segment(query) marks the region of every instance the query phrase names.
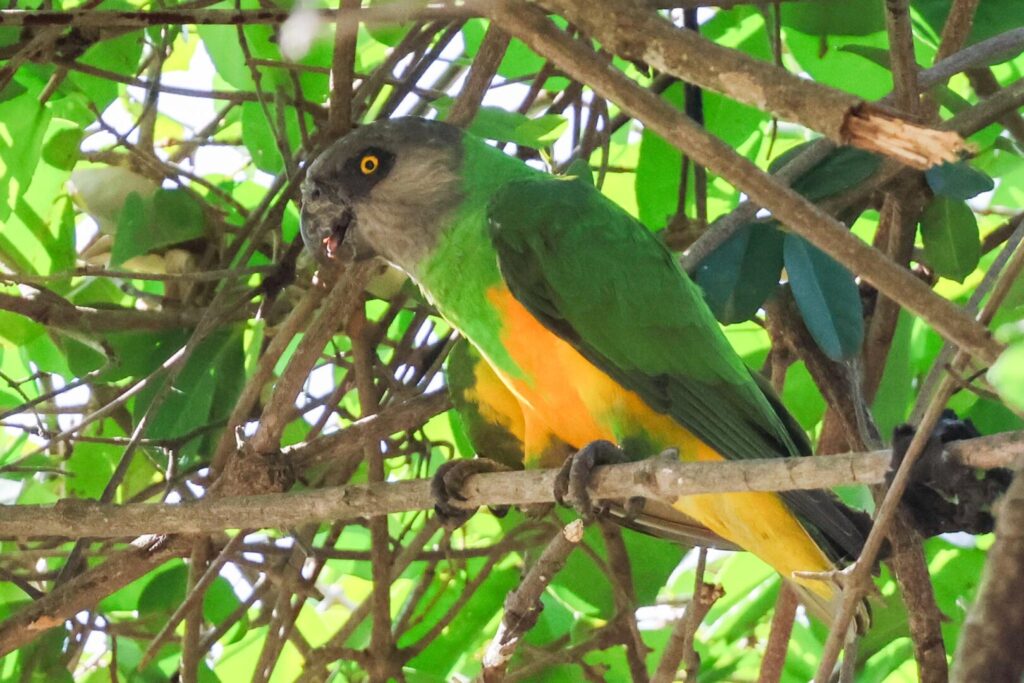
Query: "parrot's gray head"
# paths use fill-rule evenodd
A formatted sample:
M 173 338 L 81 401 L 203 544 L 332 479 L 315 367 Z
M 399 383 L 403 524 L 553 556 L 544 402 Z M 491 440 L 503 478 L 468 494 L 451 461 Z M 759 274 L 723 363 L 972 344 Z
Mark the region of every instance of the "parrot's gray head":
M 353 131 L 333 144 L 310 165 L 302 189 L 301 232 L 306 245 L 319 261 L 328 262 L 340 253 L 347 252 L 360 259 L 379 255 L 410 273 L 435 245 L 450 213 L 461 199 L 461 131 L 453 126 L 435 121 L 411 117 L 376 122 Z

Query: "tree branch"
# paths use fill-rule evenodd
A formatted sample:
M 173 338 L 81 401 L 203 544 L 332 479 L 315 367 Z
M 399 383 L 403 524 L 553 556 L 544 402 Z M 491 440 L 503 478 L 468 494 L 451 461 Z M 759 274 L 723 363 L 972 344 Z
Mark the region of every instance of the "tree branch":
M 738 50 L 723 47 L 701 37 L 696 32 L 679 29 L 656 12 L 629 0 L 607 0 L 596 4 L 586 0 L 547 0 L 547 4 L 601 43 L 607 49 L 629 59 L 639 60 L 683 80 L 819 132 L 838 144 L 849 144 L 892 157 L 911 166 L 924 169 L 944 161 L 955 161 L 965 145 L 958 135 L 916 125 L 869 105 L 853 95 L 798 76 L 770 63 L 753 58 Z
M 573 520 L 556 534 L 524 578 L 518 588 L 507 596 L 504 606 L 505 613 L 495 635 L 483 656 L 483 679 L 486 683 L 501 680 L 509 661 L 524 634 L 535 624 L 542 608 L 540 598 L 551 581 L 564 565 L 569 554 L 583 539 L 583 520 Z
M 286 528 L 323 520 L 353 520 L 385 514 L 433 509 L 434 500 L 428 479 L 389 483 L 358 485 L 282 493 L 224 497 L 186 504 L 141 504 L 111 505 L 67 498 L 53 505 L 4 506 L 0 526 L 0 537 L 32 538 L 45 536 L 115 538 L 154 533 L 196 534 L 238 528 Z M 883 482 L 889 468 L 890 450 L 797 458 L 773 458 L 715 462 L 686 462 L 658 457 L 595 469 L 591 495 L 597 499 L 625 499 L 635 496 L 672 500 L 682 495 L 747 491 L 773 491 L 826 488 L 850 484 L 875 484 Z M 462 490 L 468 500 L 459 505 L 471 510 L 484 505 L 527 505 L 552 502 L 556 469 L 471 475 Z M 1000 467 L 1012 462 L 1024 441 L 1024 431 L 1008 434 L 950 443 L 946 450 L 965 464 L 978 466 L 971 452 L 980 447 L 985 464 L 998 460 Z
M 1020 600 L 1024 587 L 1024 476 L 1019 468 L 1011 485 L 1001 502 L 997 513 L 996 540 L 988 554 L 977 598 L 967 616 L 955 655 L 952 680 L 963 683 L 974 681 L 1019 681 L 1024 673 L 1024 652 L 1020 644 L 1020 637 L 1024 630 L 1024 601 Z

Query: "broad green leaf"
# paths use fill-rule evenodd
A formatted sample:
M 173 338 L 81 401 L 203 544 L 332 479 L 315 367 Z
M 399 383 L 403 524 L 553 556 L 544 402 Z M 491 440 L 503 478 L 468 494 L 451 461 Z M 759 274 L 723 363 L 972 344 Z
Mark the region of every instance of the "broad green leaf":
M 524 146 L 537 149 L 545 148 L 559 138 L 567 125 L 567 119 L 563 116 L 553 114 L 532 118 L 520 113 L 489 106 L 480 108 L 468 127 L 469 131 L 480 137 Z M 432 103 L 442 114 L 446 115 L 451 102 L 436 102 Z
M 111 254 L 111 264 L 116 265 L 121 264 L 133 257 L 150 253 L 158 249 L 201 237 L 205 234 L 205 220 L 202 207 L 192 194 L 182 189 L 165 189 L 161 188 L 149 199 L 144 199 L 136 192 L 129 194 L 120 215 L 113 248 Z
M 255 102 L 247 102 L 242 105 L 242 139 L 250 153 L 257 168 L 268 173 L 276 174 L 284 170 L 284 162 L 279 149 L 275 133 L 285 135 L 284 142 L 293 154 L 301 145 L 301 133 L 295 108 L 285 107 L 284 114 L 285 130 L 280 132 L 276 118 L 271 128 L 260 104 Z M 276 117 L 276 104 L 269 103 L 271 115 Z
M 1007 403 L 1020 411 L 1024 411 L 1024 323 L 1019 322 L 1005 325 L 998 330 L 997 338 L 1005 342 L 1010 342 L 1009 346 L 1000 356 L 987 372 L 987 379 L 992 384 Z
M 143 31 L 133 31 L 120 36 L 97 42 L 75 61 L 124 76 L 134 76 L 137 72 L 144 40 Z M 111 80 L 72 70 L 67 75 L 68 81 L 76 87 L 100 111 L 104 111 L 117 97 L 123 86 Z M 114 9 L 111 4 L 107 3 L 107 9 Z
M 792 184 L 792 188 L 813 202 L 817 202 L 852 188 L 872 176 L 881 164 L 881 158 L 865 151 L 850 147 L 844 147 L 835 150 L 823 160 L 797 178 Z M 775 172 L 815 142 L 808 142 L 788 150 L 774 160 L 769 167 L 770 172 Z
M 208 588 L 203 600 L 203 617 L 213 624 L 217 624 L 226 619 L 239 605 L 239 600 L 228 580 L 219 576 Z
M 977 267 L 980 257 L 980 238 L 977 220 L 971 210 L 964 201 L 938 196 L 931 200 L 922 213 L 920 220 L 920 226 L 925 256 L 929 264 L 941 276 L 961 282 Z
M 137 607 L 140 619 L 157 620 L 151 622 L 156 629 L 163 624 L 159 620 L 170 615 L 185 597 L 188 569 L 183 561 L 178 561 L 157 574 L 149 580 L 139 596 Z
M 783 403 L 805 430 L 810 431 L 821 421 L 827 405 L 805 365 L 801 360 L 789 367 L 785 375 L 785 381 L 781 395 Z
M 682 163 L 682 153 L 647 127 L 642 132 L 634 184 L 639 218 L 651 230 L 663 229 L 679 209 L 679 191 Z M 767 119 L 766 114 L 705 90 L 703 94 L 705 125 L 707 130 L 736 148 L 743 146 L 755 135 L 759 135 L 761 126 Z M 683 88 L 677 83 L 668 88 L 661 97 L 677 108 L 683 109 Z M 693 202 L 693 172 L 688 174 L 687 211 L 691 210 Z M 709 188 L 709 197 L 713 196 L 716 186 L 712 183 Z M 747 39 L 744 43 L 755 42 Z
M 979 3 L 974 15 L 968 42 L 972 44 L 1024 25 L 1024 5 L 1017 0 L 986 0 Z M 914 0 L 913 7 L 925 20 L 937 35 L 941 34 L 951 3 L 947 0 Z M 1019 55 L 1019 49 L 1011 54 L 1003 53 L 992 57 L 990 64 L 996 64 Z
M 0 103 L 0 221 L 6 220 L 17 201 L 30 187 L 35 169 L 39 161 L 43 138 L 50 122 L 50 113 L 38 101 L 34 93 L 28 92 L 21 96 Z
M 80 155 L 79 146 L 84 136 L 84 131 L 76 126 L 68 128 L 61 127 L 48 137 L 42 149 L 42 156 L 45 161 L 56 168 L 68 171 L 72 170 Z
M 858 289 L 852 275 L 832 258 L 797 235 L 787 234 L 784 241 L 784 260 L 794 298 L 810 333 L 824 353 L 834 360 L 848 359 L 859 353 L 864 334 L 861 302 Z
M 498 74 L 507 79 L 519 78 L 536 73 L 543 67 L 544 60 L 519 40 L 514 39 L 509 42 L 508 48 L 498 68 Z M 467 21 L 461 33 L 466 46 L 466 58 L 474 58 L 481 45 L 486 31 L 485 21 L 478 19 Z
M 741 228 L 729 239 L 708 256 L 698 267 L 695 278 L 696 282 L 704 291 L 706 301 L 719 321 L 725 324 L 737 323 L 752 318 L 765 301 L 775 290 L 779 283 L 783 262 L 783 236 L 773 224 L 762 224 L 752 223 Z
M 838 51 L 848 52 L 862 57 L 883 68 L 890 69 L 890 52 L 883 48 L 865 45 L 851 44 L 840 46 Z
M 831 39 L 794 30 L 784 26 L 783 34 L 785 43 L 799 67 L 815 80 L 868 100 L 880 99 L 892 90 L 892 77 L 888 69 L 865 60 L 862 56 L 829 48 L 830 43 L 839 43 L 838 39 Z M 854 44 L 880 49 L 888 49 L 888 39 L 883 29 L 873 33 L 843 39 L 842 44 L 847 45 Z M 798 5 L 810 7 L 819 4 L 815 3 L 785 3 L 784 10 L 793 8 Z M 881 5 L 870 0 L 875 5 L 881 10 Z
M 991 191 L 994 187 L 994 180 L 983 172 L 977 170 L 965 162 L 947 163 L 931 167 L 924 173 L 930 187 L 935 194 L 957 200 L 966 200 L 984 192 Z
M 880 432 L 884 436 L 891 434 L 893 428 L 906 420 L 913 394 L 913 374 L 910 356 L 912 319 L 905 311 L 901 310 L 879 386 L 872 404 L 872 411 Z
M 885 18 L 882 4 L 873 0 L 817 0 L 811 3 L 788 3 L 781 5 L 783 26 L 816 36 L 839 35 L 865 35 L 885 30 Z

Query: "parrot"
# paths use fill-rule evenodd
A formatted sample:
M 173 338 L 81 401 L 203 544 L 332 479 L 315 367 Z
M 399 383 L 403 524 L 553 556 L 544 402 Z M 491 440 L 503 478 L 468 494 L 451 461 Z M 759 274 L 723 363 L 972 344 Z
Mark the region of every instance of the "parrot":
M 499 460 L 516 466 L 565 468 L 576 459 L 597 464 L 669 454 L 688 462 L 810 455 L 810 442 L 765 379 L 747 368 L 729 343 L 698 289 L 660 238 L 583 178 L 549 175 L 460 128 L 431 118 L 401 117 L 362 125 L 331 144 L 309 165 L 302 186 L 301 235 L 317 260 L 381 258 L 408 275 L 436 310 L 469 344 L 462 372 L 474 373 L 477 388 L 461 400 L 506 433 Z M 842 602 L 842 581 L 826 580 L 859 554 L 870 524 L 865 514 L 847 507 L 829 491 L 744 492 L 682 496 L 669 504 L 651 501 L 621 516 L 622 523 L 656 535 L 696 540 L 703 545 L 741 549 L 755 554 L 790 582 L 809 611 L 828 624 Z

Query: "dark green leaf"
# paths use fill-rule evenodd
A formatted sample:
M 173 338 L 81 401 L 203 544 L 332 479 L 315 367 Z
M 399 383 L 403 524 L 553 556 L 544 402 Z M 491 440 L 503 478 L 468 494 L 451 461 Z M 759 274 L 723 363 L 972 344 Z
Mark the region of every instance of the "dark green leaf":
M 929 185 L 935 194 L 958 200 L 966 200 L 985 192 L 991 191 L 994 187 L 994 180 L 986 174 L 974 168 L 965 162 L 947 163 L 931 167 L 924 173 Z
M 837 48 L 841 51 L 848 52 L 865 58 L 873 63 L 886 69 L 890 69 L 890 51 L 883 48 L 865 45 L 853 44 L 848 44 Z
M 185 597 L 188 570 L 183 561 L 178 561 L 168 568 L 155 575 L 147 584 L 139 597 L 137 607 L 140 618 L 156 618 L 165 617 L 172 613 Z M 160 625 L 157 620 L 155 624 Z
M 111 264 L 118 265 L 133 257 L 152 252 L 162 247 L 166 247 L 205 235 L 205 221 L 202 207 L 190 193 L 182 189 L 169 190 L 161 188 L 151 198 L 143 199 L 137 192 L 130 193 L 121 212 L 114 244 L 111 254 Z
M 698 267 L 695 280 L 704 291 L 707 302 L 719 321 L 726 324 L 744 321 L 753 317 L 764 302 L 775 290 L 779 283 L 783 262 L 783 236 L 773 224 L 754 224 L 743 226 L 729 239 L 708 256 Z
M 1024 4 L 1016 0 L 986 0 L 979 4 L 974 14 L 968 43 L 972 44 L 1024 25 Z M 941 34 L 951 6 L 950 0 L 914 0 L 913 7 L 925 20 L 937 35 Z M 990 65 L 999 63 L 1018 56 L 1020 52 L 1018 48 L 1010 53 L 1005 52 L 991 57 Z
M 858 288 L 852 275 L 832 258 L 797 235 L 787 234 L 784 241 L 784 260 L 794 298 L 810 333 L 824 353 L 836 361 L 850 358 L 859 353 L 864 333 L 861 304 Z
M 782 5 L 782 20 L 785 27 L 795 29 L 804 33 L 817 36 L 838 35 L 864 35 L 885 30 L 885 20 L 882 3 L 871 0 L 817 0 L 812 3 L 787 3 Z
M 849 147 L 836 149 L 823 160 L 797 178 L 792 184 L 792 188 L 815 203 L 856 186 L 874 174 L 882 161 L 879 157 L 865 151 Z M 770 172 L 776 172 L 814 142 L 812 141 L 793 148 L 776 158 L 769 166 Z
M 27 91 L 27 88 L 16 80 L 11 80 L 3 90 L 0 90 L 0 103 L 16 98 L 23 94 Z
M 977 267 L 980 257 L 980 237 L 976 217 L 964 201 L 938 196 L 930 201 L 920 218 L 920 226 L 925 256 L 929 264 L 939 275 L 961 282 Z
M 218 404 L 218 392 L 229 391 L 233 394 L 238 387 L 243 355 L 240 329 L 223 329 L 212 334 L 198 345 L 175 380 L 172 389 L 166 394 L 162 403 L 150 418 L 146 435 L 152 438 L 165 439 L 179 438 L 215 421 L 231 409 L 231 404 Z M 148 408 L 161 383 L 155 382 L 140 393 L 132 414 L 136 424 Z M 192 456 L 199 450 L 200 438 L 194 438 L 184 445 L 178 455 Z

